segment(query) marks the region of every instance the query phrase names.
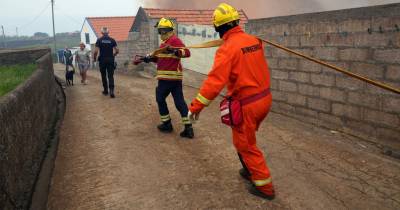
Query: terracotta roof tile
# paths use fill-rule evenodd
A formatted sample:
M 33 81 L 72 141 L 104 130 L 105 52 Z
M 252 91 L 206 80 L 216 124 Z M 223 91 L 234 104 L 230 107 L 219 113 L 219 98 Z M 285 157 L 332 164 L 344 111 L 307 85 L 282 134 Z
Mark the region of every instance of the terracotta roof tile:
M 159 9 L 147 8 L 143 8 L 144 10 L 150 18 L 158 19 L 163 17 L 176 19 L 177 23 L 189 24 L 212 25 L 212 22 L 213 10 L 189 10 Z M 244 26 L 243 25 L 248 22 L 248 19 L 246 15 L 243 10 L 239 10 L 240 17 L 241 21 L 240 20 L 240 25 Z
M 117 41 L 126 41 L 128 38 L 128 34 L 131 27 L 134 21 L 135 17 L 133 16 L 121 16 L 119 17 L 88 17 L 86 18 L 91 26 L 95 32 L 97 37 L 101 37 L 101 28 L 105 26 L 106 27 L 108 27 L 111 38 L 112 37 Z

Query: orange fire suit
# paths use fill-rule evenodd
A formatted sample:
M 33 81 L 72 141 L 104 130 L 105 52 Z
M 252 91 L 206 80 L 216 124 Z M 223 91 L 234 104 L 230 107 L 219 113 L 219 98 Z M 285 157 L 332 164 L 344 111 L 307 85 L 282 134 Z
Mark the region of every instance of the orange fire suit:
M 247 34 L 238 26 L 228 31 L 223 37 L 224 42 L 216 52 L 214 63 L 208 77 L 204 82 L 197 97 L 193 100 L 189 109 L 193 113 L 198 113 L 213 100 L 227 84 L 228 95 L 239 100 L 262 92 L 270 87 L 270 73 L 264 55 L 264 49 L 260 40 L 252 36 Z M 272 97 L 270 93 L 269 95 L 242 107 L 243 117 L 243 123 L 232 128 L 233 136 L 233 143 L 236 149 L 244 163 L 244 168 L 248 169 L 251 175 L 251 179 L 256 187 L 265 194 L 269 195 L 273 195 L 274 191 L 268 167 L 262 153 L 258 148 L 256 144 L 256 132 L 260 124 L 267 115 L 270 109 L 272 101 Z

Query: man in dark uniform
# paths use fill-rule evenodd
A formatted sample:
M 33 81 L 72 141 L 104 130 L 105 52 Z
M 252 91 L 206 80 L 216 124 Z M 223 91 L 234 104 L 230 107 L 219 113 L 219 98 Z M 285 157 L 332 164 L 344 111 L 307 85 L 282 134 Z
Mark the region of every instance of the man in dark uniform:
M 115 98 L 114 87 L 114 76 L 113 78 L 115 67 L 115 57 L 119 52 L 116 41 L 108 35 L 109 33 L 107 27 L 103 27 L 101 31 L 103 36 L 96 41 L 96 48 L 94 52 L 94 62 L 96 62 L 97 56 L 100 51 L 100 54 L 98 58 L 101 75 L 102 78 L 103 88 L 104 89 L 102 93 L 107 96 L 109 92 L 111 98 Z

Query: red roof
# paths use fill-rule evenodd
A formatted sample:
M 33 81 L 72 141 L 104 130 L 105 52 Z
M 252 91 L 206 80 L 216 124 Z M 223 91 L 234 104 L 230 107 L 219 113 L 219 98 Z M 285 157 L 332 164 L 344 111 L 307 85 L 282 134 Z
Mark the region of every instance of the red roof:
M 128 34 L 131 27 L 134 21 L 135 17 L 136 16 L 121 16 L 119 17 L 88 17 L 86 18 L 89 23 L 94 31 L 95 31 L 97 37 L 101 37 L 101 28 L 103 27 L 107 27 L 109 31 L 109 35 L 117 41 L 126 41 L 128 38 Z
M 150 18 L 163 18 L 161 17 L 170 18 L 175 18 L 178 23 L 189 24 L 208 25 L 212 25 L 213 18 L 213 14 L 214 10 L 190 10 L 182 9 L 184 10 L 176 9 L 161 9 L 143 8 L 147 14 Z M 248 22 L 248 19 L 246 15 L 243 10 L 239 10 L 240 18 L 240 25 L 243 25 Z

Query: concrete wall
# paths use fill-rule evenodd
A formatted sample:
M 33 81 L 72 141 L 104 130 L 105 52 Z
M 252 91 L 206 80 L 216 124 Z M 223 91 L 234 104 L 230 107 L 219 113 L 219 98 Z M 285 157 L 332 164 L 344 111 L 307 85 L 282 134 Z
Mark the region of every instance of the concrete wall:
M 190 25 L 178 24 L 178 35 L 185 45 L 187 46 L 201 43 L 214 40 L 219 39 L 219 35 L 215 31 L 214 27 L 210 26 L 198 25 Z M 188 69 L 204 74 L 208 74 L 208 73 L 212 66 L 217 48 L 209 48 L 205 49 L 191 49 L 191 57 L 188 59 L 182 59 L 182 64 L 184 68 Z
M 0 52 L 1 64 L 31 63 L 33 60 L 37 60 L 38 69 L 32 74 L 30 78 L 20 85 L 13 91 L 0 98 L 0 202 L 0 209 L 27 209 L 30 204 L 33 191 L 42 163 L 48 149 L 51 129 L 54 122 L 57 110 L 57 87 L 53 72 L 52 60 L 48 49 Z
M 354 134 L 379 143 L 400 149 L 400 96 L 349 77 L 289 54 L 273 47 L 266 47 L 266 54 L 272 74 L 272 91 L 274 98 L 273 111 L 289 115 L 305 121 Z M 384 83 L 400 88 L 400 4 L 389 5 L 293 16 L 251 20 L 247 26 L 248 32 L 278 43 L 303 53 L 320 59 Z

